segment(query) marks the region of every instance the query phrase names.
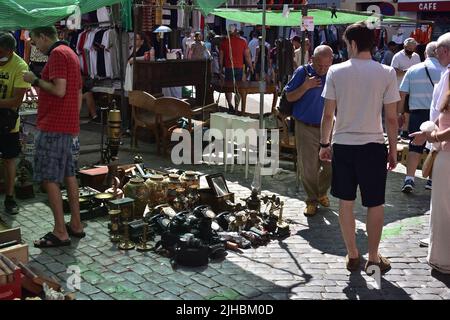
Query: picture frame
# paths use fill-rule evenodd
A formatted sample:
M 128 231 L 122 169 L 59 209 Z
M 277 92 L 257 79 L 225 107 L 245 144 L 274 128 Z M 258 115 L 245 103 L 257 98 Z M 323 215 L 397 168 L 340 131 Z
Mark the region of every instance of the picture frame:
M 223 174 L 221 173 L 216 173 L 218 174 L 213 174 L 205 176 L 206 179 L 209 186 L 213 191 L 216 196 L 221 197 L 230 194 L 226 181 Z

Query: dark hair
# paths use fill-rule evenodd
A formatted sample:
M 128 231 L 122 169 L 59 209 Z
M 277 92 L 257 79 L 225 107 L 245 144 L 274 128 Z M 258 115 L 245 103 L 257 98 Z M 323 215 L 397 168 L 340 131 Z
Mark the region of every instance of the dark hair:
M 359 52 L 366 51 L 371 51 L 374 45 L 375 41 L 375 35 L 373 30 L 368 28 L 365 22 L 357 22 L 347 27 L 344 33 L 344 37 L 348 42 L 355 41 L 357 48 Z
M 11 50 L 14 51 L 16 47 L 16 41 L 14 37 L 11 33 L 7 32 L 1 32 L 0 35 L 0 48 L 7 50 Z
M 301 43 L 301 40 L 299 36 L 294 36 L 292 39 L 292 41 L 295 41 Z
M 39 37 L 42 35 L 46 36 L 51 39 L 53 39 L 58 38 L 58 34 L 57 29 L 53 26 L 47 26 L 45 27 L 38 27 L 34 29 L 31 30 L 30 35 L 32 36 Z

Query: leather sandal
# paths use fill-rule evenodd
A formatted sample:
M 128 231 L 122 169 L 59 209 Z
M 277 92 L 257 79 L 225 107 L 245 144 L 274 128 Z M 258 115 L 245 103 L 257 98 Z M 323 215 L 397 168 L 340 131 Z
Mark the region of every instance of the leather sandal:
M 370 261 L 367 261 L 364 269 L 365 271 L 368 275 L 372 275 L 374 273 L 372 272 L 369 273 L 367 269 L 371 266 L 378 266 L 380 270 L 381 273 L 384 273 L 390 270 L 391 269 L 391 265 L 389 260 L 379 254 L 379 258 L 380 262 L 378 263 Z
M 357 258 L 349 258 L 348 254 L 347 256 L 346 254 L 346 269 L 349 271 L 353 272 L 359 270 L 360 266 L 360 257 L 359 254 Z

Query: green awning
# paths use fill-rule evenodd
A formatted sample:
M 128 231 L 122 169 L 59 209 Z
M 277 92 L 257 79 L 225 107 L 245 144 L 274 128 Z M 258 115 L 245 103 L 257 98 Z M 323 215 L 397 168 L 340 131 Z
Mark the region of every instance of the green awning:
M 194 0 L 195 4 L 202 12 L 205 16 L 212 12 L 215 8 L 219 7 L 226 2 L 228 1 L 226 0 Z
M 90 12 L 102 7 L 128 1 L 130 0 L 0 0 L 0 29 L 5 30 L 30 29 L 41 26 L 51 25 L 73 14 L 78 6 L 80 9 L 81 13 L 85 13 Z
M 330 10 L 310 9 L 308 11 L 308 16 L 314 17 L 314 25 L 331 25 L 350 24 L 364 20 L 375 20 L 375 18 L 361 12 L 351 12 L 347 11 L 343 12 L 339 11 L 337 13 L 337 18 L 332 18 Z M 245 11 L 237 9 L 216 9 L 211 12 L 211 14 L 219 16 L 223 18 L 239 22 L 256 25 L 262 25 L 262 10 L 245 10 Z M 283 16 L 282 12 L 278 11 L 266 11 L 266 25 L 271 26 L 301 26 L 301 11 L 296 10 L 291 12 L 287 18 Z M 415 23 L 415 20 L 403 17 L 393 16 L 383 16 L 382 19 L 383 23 Z

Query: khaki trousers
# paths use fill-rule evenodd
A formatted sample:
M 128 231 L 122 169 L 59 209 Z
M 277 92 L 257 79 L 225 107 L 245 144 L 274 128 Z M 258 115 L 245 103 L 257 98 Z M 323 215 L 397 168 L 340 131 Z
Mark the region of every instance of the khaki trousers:
M 313 203 L 317 201 L 317 199 L 327 194 L 331 184 L 331 163 L 320 161 L 319 156 L 320 144 L 320 128 L 312 127 L 304 124 L 303 122 L 296 120 L 295 125 L 296 144 L 297 152 L 297 162 L 301 181 L 307 196 L 306 203 Z

